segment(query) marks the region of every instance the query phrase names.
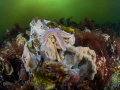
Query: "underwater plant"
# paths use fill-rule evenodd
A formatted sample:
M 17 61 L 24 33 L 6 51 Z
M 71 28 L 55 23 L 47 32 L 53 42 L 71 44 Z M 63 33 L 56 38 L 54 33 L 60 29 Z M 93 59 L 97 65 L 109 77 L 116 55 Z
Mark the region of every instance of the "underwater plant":
M 64 31 L 69 33 L 73 33 L 71 34 L 75 33 L 75 29 L 71 28 L 72 27 L 67 27 L 60 25 L 59 24 L 59 28 Z
M 25 31 L 18 25 L 20 24 L 15 23 L 17 24 L 14 24 L 15 27 L 8 31 L 5 36 L 7 40 L 8 39 L 9 41 L 13 41 L 11 40 L 17 37 L 16 36 L 20 33 L 23 33 Z
M 69 72 L 66 66 L 64 66 L 61 64 L 57 62 L 51 62 L 53 61 L 50 62 L 46 61 L 48 62 L 44 62 L 43 67 L 38 67 L 34 72 L 34 76 L 33 81 L 36 87 L 37 86 L 40 84 L 42 84 L 44 87 L 45 88 L 49 90 L 50 89 L 54 89 L 57 85 L 57 83 L 61 84 L 67 80 L 68 78 L 69 80 L 69 73 L 67 72 Z
M 59 25 L 61 25 L 67 27 L 77 27 L 79 25 L 75 22 L 70 20 L 74 17 L 70 17 L 66 19 L 64 18 L 60 18 L 60 20 L 58 21 L 55 20 L 55 22 Z
M 89 47 L 94 50 L 95 50 L 96 54 L 100 55 L 101 56 L 102 56 L 102 52 L 105 56 L 107 52 L 106 48 L 106 44 L 102 36 L 101 35 L 97 35 L 93 32 L 86 32 L 82 34 L 75 34 L 75 40 L 76 38 L 75 42 L 75 46 L 80 46 Z M 102 46 L 101 44 L 102 42 Z
M 94 28 L 94 27 L 91 21 L 86 17 L 85 17 L 82 22 L 81 25 L 82 28 L 86 28 L 85 27 L 91 30 L 95 29 Z

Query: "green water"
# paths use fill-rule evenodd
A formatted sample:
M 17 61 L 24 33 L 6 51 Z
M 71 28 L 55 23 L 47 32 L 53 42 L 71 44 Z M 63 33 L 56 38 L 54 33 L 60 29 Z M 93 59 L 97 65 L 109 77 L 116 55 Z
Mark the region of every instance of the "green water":
M 85 17 L 87 17 L 90 19 L 92 19 L 99 23 L 103 23 L 109 21 L 114 22 L 118 22 L 119 20 L 120 12 L 119 7 L 120 9 L 120 4 L 119 6 L 120 1 L 118 0 L 0 0 L 0 36 L 2 36 L 2 34 L 5 30 L 6 29 L 10 29 L 13 27 L 14 23 L 18 23 L 23 27 L 29 26 L 29 22 L 35 17 L 43 18 L 47 19 L 51 19 L 52 20 L 57 19 L 57 20 L 63 17 L 66 18 L 73 16 L 73 21 L 79 22 L 80 21 Z

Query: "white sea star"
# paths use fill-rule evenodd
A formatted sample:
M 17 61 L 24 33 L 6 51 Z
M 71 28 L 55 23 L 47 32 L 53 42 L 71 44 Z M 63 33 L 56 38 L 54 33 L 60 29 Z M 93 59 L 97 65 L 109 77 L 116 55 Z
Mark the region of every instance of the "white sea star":
M 53 35 L 55 37 L 59 44 L 63 51 L 64 50 L 65 52 L 66 49 L 65 44 L 63 38 L 63 37 L 66 38 L 70 38 L 72 34 L 70 34 L 60 30 L 59 28 L 56 28 L 52 29 L 46 30 L 44 34 L 43 35 L 43 40 L 42 45 L 45 45 L 47 41 L 47 40 L 49 37 L 49 36 Z

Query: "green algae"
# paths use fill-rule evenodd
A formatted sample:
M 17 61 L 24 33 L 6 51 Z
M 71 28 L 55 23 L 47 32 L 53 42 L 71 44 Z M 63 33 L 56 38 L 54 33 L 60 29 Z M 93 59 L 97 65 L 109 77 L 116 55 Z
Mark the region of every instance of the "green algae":
M 120 70 L 116 72 L 111 76 L 111 82 L 107 87 L 106 86 L 104 90 L 115 90 L 116 87 L 119 86 L 120 82 Z
M 42 68 L 38 68 L 37 71 L 35 71 L 33 79 L 34 84 L 37 86 L 40 84 L 43 84 L 46 89 L 46 90 L 50 90 L 55 88 L 55 82 L 56 82 L 54 74 L 50 73 L 45 73 L 43 69 Z

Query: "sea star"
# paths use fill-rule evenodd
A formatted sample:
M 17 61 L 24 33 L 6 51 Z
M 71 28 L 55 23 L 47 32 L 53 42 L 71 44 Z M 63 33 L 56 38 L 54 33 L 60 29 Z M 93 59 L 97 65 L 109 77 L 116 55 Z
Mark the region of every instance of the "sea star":
M 63 37 L 66 38 L 70 38 L 72 34 L 70 34 L 60 30 L 59 28 L 56 28 L 52 29 L 46 30 L 44 34 L 43 35 L 43 40 L 42 45 L 45 45 L 47 41 L 47 40 L 49 37 L 49 36 L 53 35 L 55 37 L 59 44 L 63 51 L 64 50 L 65 52 L 66 49 L 65 44 L 63 38 Z

